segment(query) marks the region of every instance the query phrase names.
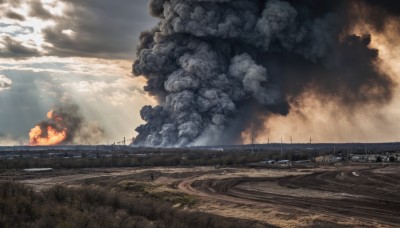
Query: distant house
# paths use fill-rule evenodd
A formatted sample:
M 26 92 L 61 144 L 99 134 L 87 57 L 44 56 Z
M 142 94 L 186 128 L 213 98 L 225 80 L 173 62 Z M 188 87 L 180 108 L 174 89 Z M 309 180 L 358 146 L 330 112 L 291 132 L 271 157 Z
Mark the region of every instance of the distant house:
M 315 158 L 315 162 L 320 163 L 334 163 L 338 161 L 337 157 L 332 155 L 322 155 L 324 156 L 320 156 Z

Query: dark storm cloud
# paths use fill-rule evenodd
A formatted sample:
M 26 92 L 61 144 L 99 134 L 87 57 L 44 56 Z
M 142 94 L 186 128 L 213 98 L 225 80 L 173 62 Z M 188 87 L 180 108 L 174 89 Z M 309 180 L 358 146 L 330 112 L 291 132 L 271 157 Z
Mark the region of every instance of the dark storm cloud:
M 137 59 L 133 65 L 133 73 L 138 76 L 143 75 L 149 80 L 144 90 L 159 99 L 160 105 L 155 107 L 145 106 L 141 112 L 141 117 L 147 123 L 136 128 L 139 134 L 135 141 L 138 145 L 161 146 L 183 146 L 204 139 L 205 135 L 213 135 L 213 142 L 229 137 L 227 143 L 232 143 L 245 128 L 253 126 L 257 128 L 263 124 L 259 116 L 274 113 L 285 115 L 289 112 L 289 102 L 296 102 L 300 95 L 306 92 L 318 94 L 322 98 L 334 100 L 346 110 L 356 109 L 365 104 L 384 104 L 391 100 L 393 94 L 394 82 L 385 74 L 377 70 L 375 64 L 378 59 L 379 51 L 369 47 L 371 40 L 369 33 L 359 36 L 347 33 L 350 27 L 356 23 L 352 6 L 362 1 L 262 0 L 153 0 L 149 2 L 151 15 L 159 18 L 160 22 L 154 29 L 142 33 L 137 52 Z M 379 19 L 385 22 L 386 16 Z
M 22 15 L 15 12 L 11 10 L 10 10 L 4 15 L 7 17 L 11 19 L 22 21 L 26 20 L 24 19 L 26 18 Z
M 134 48 L 140 33 L 144 28 L 155 25 L 155 20 L 150 17 L 146 12 L 147 6 L 147 0 L 132 1 L 128 0 L 111 1 L 105 0 L 90 0 L 86 1 L 68 0 L 59 0 L 66 5 L 65 10 L 60 16 L 54 13 L 49 11 L 40 0 L 30 0 L 25 2 L 18 0 L 1 0 L 0 5 L 0 17 L 9 18 L 20 21 L 29 21 L 30 17 L 35 17 L 45 21 L 54 21 L 54 25 L 35 32 L 41 32 L 45 39 L 45 43 L 42 47 L 42 55 L 66 57 L 90 57 L 114 59 L 132 59 L 134 56 Z M 7 39 L 2 43 L 8 43 L 6 49 L 10 49 L 9 51 L 2 50 L 1 57 L 17 58 L 30 57 L 38 55 L 37 51 L 32 49 L 28 50 L 23 45 L 19 45 L 15 38 Z M 15 11 L 23 2 L 28 4 L 28 17 L 26 18 Z M 11 49 L 18 49 L 13 52 Z
M 400 1 L 396 0 L 366 0 L 364 1 L 372 6 L 377 7 L 388 12 L 388 14 L 393 15 L 400 16 Z
M 23 58 L 39 56 L 41 55 L 37 49 L 24 46 L 20 41 L 16 40 L 10 36 L 6 35 L 7 36 L 1 36 L 0 39 L 0 43 L 5 47 L 0 47 L 0 57 L 5 58 Z
M 20 6 L 20 0 L 0 0 L 0 18 L 3 17 L 20 21 L 24 21 L 25 20 L 24 16 L 16 12 L 11 9 L 12 7 L 16 7 Z
M 0 0 L 0 5 L 5 4 L 9 4 L 14 7 L 16 7 L 20 6 L 22 0 Z
M 68 0 L 63 0 L 66 5 L 66 9 L 62 16 L 52 16 L 57 25 L 44 29 L 43 33 L 46 41 L 52 45 L 47 47 L 48 55 L 63 56 L 77 56 L 107 58 L 133 58 L 134 48 L 134 44 L 141 30 L 154 24 L 152 19 L 146 14 L 146 0 L 135 1 L 127 0 L 112 1 L 106 0 L 92 0 L 88 1 Z M 43 18 L 48 17 L 48 13 L 36 2 L 32 8 L 31 14 Z
M 29 15 L 33 17 L 37 17 L 43 19 L 50 19 L 52 18 L 52 14 L 47 10 L 44 8 L 40 0 L 32 0 L 30 4 L 30 10 Z

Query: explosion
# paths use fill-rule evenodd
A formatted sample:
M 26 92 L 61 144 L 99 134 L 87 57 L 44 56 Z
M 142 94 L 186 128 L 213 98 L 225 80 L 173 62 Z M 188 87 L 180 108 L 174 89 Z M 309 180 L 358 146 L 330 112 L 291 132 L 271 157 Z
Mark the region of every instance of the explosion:
M 54 114 L 54 110 L 52 110 L 47 113 L 47 117 L 50 121 L 43 122 L 39 125 L 35 126 L 29 133 L 30 141 L 30 146 L 42 146 L 57 145 L 63 143 L 67 138 L 68 129 L 64 125 L 62 117 L 58 116 Z
M 387 73 L 381 71 L 376 65 L 379 60 L 379 51 L 371 46 L 371 31 L 367 30 L 358 35 L 351 31 L 355 24 L 360 23 L 360 19 L 354 9 L 355 4 L 362 2 L 372 9 L 382 9 L 382 14 L 374 14 L 376 23 L 371 26 L 377 29 L 385 24 L 388 15 L 399 13 L 398 9 L 393 7 L 397 1 L 388 1 L 384 4 L 373 0 L 341 0 L 335 1 L 282 0 L 151 0 L 149 4 L 151 14 L 160 20 L 156 27 L 142 33 L 137 51 L 137 58 L 133 65 L 133 75 L 143 76 L 148 80 L 144 90 L 157 99 L 159 103 L 157 107 L 145 106 L 140 113 L 142 118 L 146 123 L 137 128 L 138 135 L 135 140 L 135 145 L 158 146 L 177 146 L 231 143 L 242 143 L 242 133 L 250 130 L 253 138 L 264 128 L 265 117 L 276 115 L 287 116 L 296 104 L 301 103 L 305 94 L 311 94 L 321 101 L 332 101 L 345 112 L 351 115 L 355 110 L 372 104 L 376 107 L 382 106 L 392 100 L 395 83 Z
M 74 104 L 65 104 L 47 113 L 47 120 L 41 122 L 31 130 L 29 134 L 30 140 L 30 145 L 35 146 L 43 146 L 64 144 L 73 143 L 82 143 L 87 144 L 96 143 L 104 136 L 104 130 L 94 123 L 88 123 L 81 114 L 78 106 Z
M 48 131 L 44 133 L 43 134 L 41 127 L 37 126 L 32 129 L 31 130 L 29 134 L 30 138 L 30 145 L 33 146 L 38 146 L 36 145 L 44 146 L 61 144 L 67 137 L 67 130 L 63 130 L 60 132 L 50 126 L 46 129 Z

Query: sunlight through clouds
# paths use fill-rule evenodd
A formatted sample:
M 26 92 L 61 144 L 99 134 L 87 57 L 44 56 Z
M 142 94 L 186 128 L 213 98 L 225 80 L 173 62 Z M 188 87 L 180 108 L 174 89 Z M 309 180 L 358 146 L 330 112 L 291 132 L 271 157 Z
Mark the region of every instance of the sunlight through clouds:
M 136 1 L 134 5 L 130 0 L 123 0 L 117 5 L 107 0 L 98 0 L 89 4 L 85 1 L 55 0 L 1 0 L 0 5 L 0 92 L 8 89 L 7 96 L 0 95 L 0 107 L 9 107 L 8 110 L 0 110 L 0 119 L 1 133 L 10 132 L 7 136 L 7 142 L 11 142 L 13 137 L 20 137 L 26 141 L 28 130 L 53 106 L 65 102 L 72 101 L 80 105 L 84 115 L 103 124 L 108 136 L 117 138 L 125 136 L 130 137 L 134 135 L 134 128 L 142 122 L 139 115 L 139 111 L 142 106 L 148 104 L 155 104 L 154 99 L 145 94 L 143 90 L 146 81 L 142 78 L 133 78 L 131 72 L 135 48 L 140 32 L 155 22 L 147 13 L 147 0 Z M 25 120 L 7 123 L 3 121 L 11 116 L 12 112 L 16 117 Z M 12 105 L 19 96 L 26 97 L 26 101 L 19 106 Z M 30 110 L 31 115 L 26 115 L 20 110 Z M 134 21 L 144 21 L 138 24 Z

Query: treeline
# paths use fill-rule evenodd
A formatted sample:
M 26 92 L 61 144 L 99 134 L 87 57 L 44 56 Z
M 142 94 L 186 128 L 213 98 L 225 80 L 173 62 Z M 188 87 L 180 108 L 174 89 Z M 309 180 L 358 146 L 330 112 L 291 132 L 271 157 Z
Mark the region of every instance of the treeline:
M 223 166 L 240 165 L 273 159 L 273 160 L 288 159 L 293 161 L 311 159 L 311 154 L 305 152 L 297 153 L 291 152 L 282 155 L 278 152 L 196 152 L 190 152 L 184 153 L 165 153 L 149 154 L 145 156 L 140 156 L 125 154 L 121 154 L 110 157 L 98 157 L 90 158 L 86 157 L 76 158 L 29 158 L 23 157 L 10 160 L 0 160 L 0 169 L 15 169 L 36 168 L 45 167 L 57 169 L 95 168 L 126 167 L 170 166 L 214 166 L 219 165 Z
M 111 192 L 97 188 L 91 187 L 68 188 L 63 186 L 58 185 L 41 192 L 36 192 L 31 188 L 15 182 L 5 181 L 7 182 L 0 182 L 0 227 L 79 227 L 141 227 L 171 228 L 196 227 L 267 227 L 264 225 L 253 221 L 237 219 L 230 219 L 215 215 L 174 208 L 171 204 L 156 199 L 129 197 L 123 194 Z

